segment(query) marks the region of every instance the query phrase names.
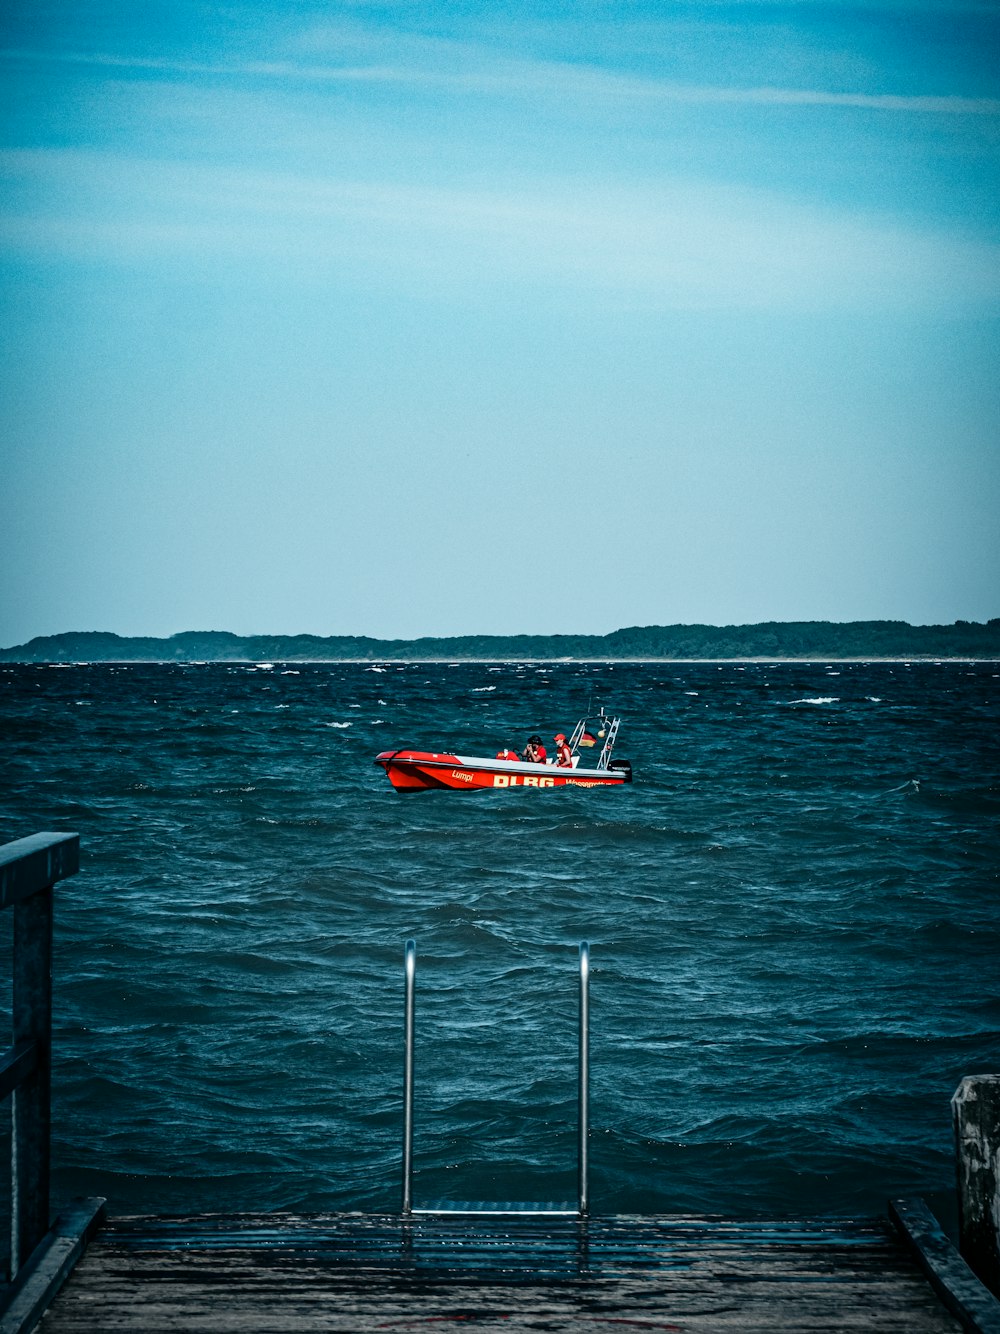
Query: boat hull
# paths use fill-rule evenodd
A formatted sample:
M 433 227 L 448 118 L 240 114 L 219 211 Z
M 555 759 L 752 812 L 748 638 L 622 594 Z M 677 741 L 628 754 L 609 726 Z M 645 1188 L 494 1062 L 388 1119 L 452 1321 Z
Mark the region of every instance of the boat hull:
M 582 769 L 443 753 L 403 750 L 381 752 L 373 762 L 383 768 L 394 788 L 400 792 L 440 789 L 453 790 L 508 790 L 512 788 L 545 789 L 564 787 L 586 788 L 620 786 L 630 780 L 630 769 Z

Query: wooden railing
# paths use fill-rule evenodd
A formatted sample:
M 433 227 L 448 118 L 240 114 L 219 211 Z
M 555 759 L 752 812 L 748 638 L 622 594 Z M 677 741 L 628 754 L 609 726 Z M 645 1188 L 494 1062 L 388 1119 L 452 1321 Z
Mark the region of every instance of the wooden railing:
M 0 1057 L 0 1101 L 13 1096 L 11 1173 L 10 1276 L 14 1277 L 43 1239 L 50 1226 L 50 1179 L 53 891 L 54 884 L 79 870 L 79 835 L 62 833 L 41 833 L 0 846 L 0 909 L 13 908 L 12 1037 L 11 1047 Z

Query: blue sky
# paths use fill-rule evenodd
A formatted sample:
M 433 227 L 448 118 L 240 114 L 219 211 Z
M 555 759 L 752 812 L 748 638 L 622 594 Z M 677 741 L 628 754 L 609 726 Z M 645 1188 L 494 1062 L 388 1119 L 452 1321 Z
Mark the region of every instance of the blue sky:
M 629 624 L 816 619 L 982 620 L 1000 614 L 1000 5 L 819 0 L 551 5 L 235 3 L 16 2 L 5 5 L 0 33 L 0 297 L 3 303 L 0 414 L 4 487 L 0 644 L 72 628 L 161 635 L 185 629 L 379 635 L 607 631 Z

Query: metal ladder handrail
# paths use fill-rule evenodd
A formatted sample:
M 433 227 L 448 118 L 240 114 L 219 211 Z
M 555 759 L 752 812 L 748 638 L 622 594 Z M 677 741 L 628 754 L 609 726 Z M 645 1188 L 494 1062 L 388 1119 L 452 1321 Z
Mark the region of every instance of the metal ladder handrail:
M 578 1095 L 578 1185 L 576 1214 L 582 1218 L 589 1213 L 589 1164 L 588 1145 L 589 1123 L 589 945 L 585 940 L 579 948 Z M 402 1214 L 413 1214 L 413 1119 L 414 1073 L 416 943 L 411 939 L 406 942 L 404 957 L 404 1079 L 402 1177 Z M 422 1212 L 549 1214 L 574 1212 L 566 1209 L 540 1207 L 532 1208 L 498 1205 L 489 1209 L 460 1208 L 416 1210 Z

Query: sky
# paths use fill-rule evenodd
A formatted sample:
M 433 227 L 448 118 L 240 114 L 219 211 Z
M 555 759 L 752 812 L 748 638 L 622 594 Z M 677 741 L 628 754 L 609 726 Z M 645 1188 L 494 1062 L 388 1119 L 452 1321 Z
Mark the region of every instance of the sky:
M 829 619 L 988 620 L 1000 607 L 1000 0 L 623 0 L 498 4 L 143 0 L 6 0 L 0 11 L 0 478 L 0 646 L 70 629 L 164 636 L 186 629 L 404 637 L 482 633 L 603 633 L 629 625 Z

